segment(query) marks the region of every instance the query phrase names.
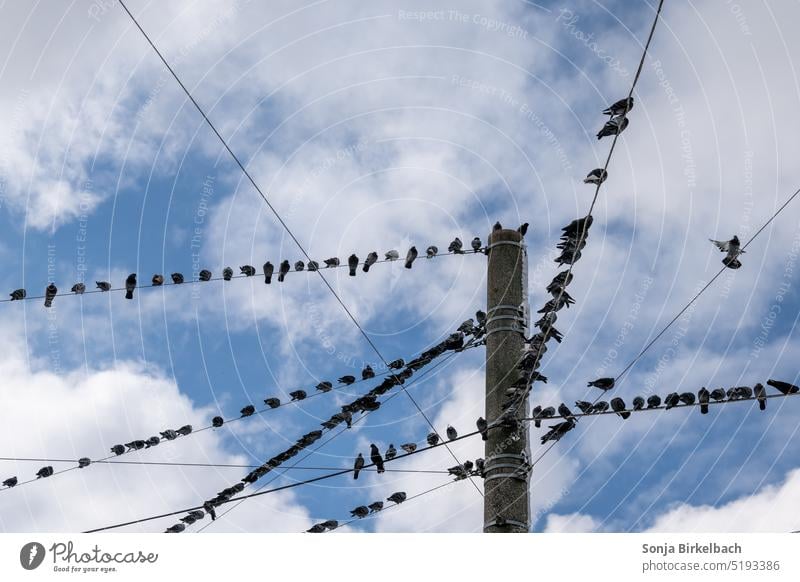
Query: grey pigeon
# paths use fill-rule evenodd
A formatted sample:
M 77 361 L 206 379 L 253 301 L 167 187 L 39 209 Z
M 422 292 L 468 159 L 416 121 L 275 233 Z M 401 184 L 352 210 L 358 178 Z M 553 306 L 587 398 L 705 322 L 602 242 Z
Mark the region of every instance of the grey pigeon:
M 246 406 L 240 410 L 241 417 L 245 417 L 252 416 L 255 412 L 255 406 L 251 405 Z
M 268 261 L 263 264 L 263 271 L 265 279 L 265 284 L 271 284 L 273 273 L 274 275 L 274 265 Z
M 765 388 L 762 384 L 758 383 L 754 386 L 754 392 L 759 404 L 760 411 L 764 411 L 766 408 L 767 397 Z
M 385 454 L 385 458 L 387 461 L 391 460 L 396 457 L 397 453 L 397 451 L 393 444 L 390 443 L 390 444 Z
M 402 444 L 401 447 L 405 452 L 410 454 L 415 452 L 418 446 L 414 443 L 408 443 L 406 444 Z
M 378 501 L 372 503 L 368 506 L 370 510 L 370 513 L 376 513 L 382 510 L 384 505 L 383 501 Z
M 408 495 L 404 492 L 400 491 L 401 492 L 396 492 L 387 498 L 387 500 L 392 502 L 396 504 L 402 504 L 406 499 Z
M 270 397 L 272 398 L 268 398 L 264 399 L 264 403 L 269 407 L 272 409 L 276 408 L 280 406 L 280 401 L 278 398 Z
M 179 436 L 177 432 L 176 431 L 171 429 L 167 429 L 167 430 L 160 432 L 160 435 L 167 440 L 174 440 Z
M 608 410 L 609 406 L 609 403 L 605 401 L 599 401 L 594 403 L 592 407 L 592 413 L 602 413 Z
M 644 408 L 645 402 L 644 398 L 640 396 L 636 396 L 633 400 L 633 410 L 637 410 L 635 411 L 641 410 Z
M 738 256 L 745 253 L 741 246 L 738 236 L 734 235 L 733 238 L 727 241 L 720 241 L 712 239 L 708 239 L 722 252 L 725 252 L 726 254 L 722 261 L 726 266 L 732 269 L 737 269 L 741 267 L 741 264 L 738 259 Z
M 308 396 L 304 390 L 295 390 L 297 391 L 290 392 L 289 395 L 290 396 L 292 401 L 299 401 L 304 399 Z
M 99 289 L 104 292 L 110 291 L 112 285 L 108 282 L 103 281 L 99 282 L 96 281 L 96 288 Z
M 449 425 L 448 425 L 446 429 L 446 433 L 448 440 L 453 440 L 457 439 L 458 435 L 458 434 L 455 428 Z
M 388 364 L 388 368 L 391 369 L 397 370 L 403 368 L 405 365 L 404 359 L 400 358 L 393 361 Z
M 435 446 L 439 443 L 440 438 L 438 434 L 434 432 L 432 432 L 427 435 L 426 439 L 427 443 L 431 446 Z
M 256 273 L 256 271 L 254 267 L 250 265 L 239 266 L 240 270 L 240 273 L 248 277 L 254 276 Z
M 357 268 L 359 263 L 359 258 L 355 254 L 351 254 L 349 258 L 348 257 L 349 276 L 355 277 Z
M 532 416 L 534 421 L 535 428 L 541 428 L 541 418 L 542 408 L 539 404 L 533 408 L 532 412 Z
M 633 96 L 621 99 L 602 111 L 603 114 L 612 116 L 613 117 L 624 115 L 632 109 L 634 104 L 634 99 Z
M 584 180 L 583 179 L 584 183 L 594 184 L 598 185 L 603 183 L 607 179 L 608 173 L 607 171 L 601 168 L 596 168 L 590 172 Z
M 198 276 L 199 280 L 203 282 L 207 282 L 211 280 L 213 275 L 212 275 L 211 271 L 207 270 L 208 269 L 204 269 L 199 272 Z
M 367 506 L 360 506 L 350 511 L 351 516 L 356 517 L 360 519 L 366 517 L 370 512 Z
M 157 446 L 160 442 L 160 438 L 156 436 L 153 436 L 149 438 L 145 441 L 146 446 L 145 447 L 145 448 L 149 448 L 155 446 Z
M 631 414 L 628 410 L 627 412 L 625 403 L 622 398 L 616 397 L 610 401 L 611 409 L 618 414 L 622 418 L 627 420 Z
M 463 244 L 460 238 L 456 237 L 450 244 L 448 248 L 448 252 L 456 254 L 464 254 L 463 248 Z
M 203 503 L 203 508 L 207 514 L 211 516 L 212 520 L 212 521 L 216 519 L 216 512 L 213 505 L 210 501 L 207 501 Z
M 565 419 L 574 419 L 574 415 L 567 405 L 562 402 L 558 408 L 558 414 Z
M 173 525 L 166 529 L 164 533 L 180 533 L 184 531 L 186 526 L 182 523 L 178 523 L 178 524 Z
M 766 381 L 768 385 L 776 389 L 780 392 L 785 395 L 796 394 L 794 393 L 800 392 L 800 388 L 792 384 L 782 381 L 770 379 Z
M 431 245 L 426 250 L 426 258 L 430 259 L 431 258 L 435 257 L 438 253 L 438 247 Z
M 223 417 L 219 416 L 216 416 L 212 418 L 212 425 L 214 428 L 218 428 L 224 425 L 224 421 Z
M 353 476 L 354 479 L 358 479 L 359 474 L 361 470 L 365 464 L 365 460 L 360 452 L 354 463 Z
M 144 440 L 135 440 L 125 444 L 129 451 L 135 450 L 139 450 L 145 448 L 146 448 L 146 444 Z
M 320 525 L 324 526 L 327 530 L 332 530 L 337 529 L 339 524 L 337 520 L 327 520 Z
M 708 404 L 710 397 L 710 392 L 703 386 L 698 392 L 698 402 L 699 400 L 701 414 L 707 414 L 709 410 Z
M 485 326 L 487 316 L 485 312 L 479 310 L 479 311 L 476 312 L 475 317 L 477 322 L 479 326 Z
M 378 473 L 384 473 L 385 471 L 383 458 L 378 448 L 375 444 L 370 444 L 370 457 L 371 461 L 376 467 Z
M 125 453 L 125 448 L 122 444 L 118 444 L 113 446 L 110 450 L 116 455 L 121 455 Z
M 285 260 L 280 263 L 279 269 L 278 282 L 283 282 L 285 278 L 286 274 L 288 274 L 291 269 L 291 266 L 288 260 Z
M 51 476 L 55 473 L 52 466 L 46 466 L 41 468 L 40 468 L 38 472 L 36 473 L 37 477 L 37 479 L 40 478 L 46 478 Z
M 370 379 L 375 377 L 375 373 L 373 369 L 370 365 L 366 365 L 361 374 L 362 378 L 362 380 L 365 380 Z
M 125 285 L 126 292 L 125 297 L 127 299 L 132 300 L 133 298 L 134 291 L 137 285 L 136 273 L 132 273 L 126 278 Z
M 405 268 L 411 269 L 414 261 L 418 257 L 418 252 L 415 246 L 412 246 L 407 253 L 405 264 Z
M 294 265 L 294 269 L 296 272 L 300 272 L 304 271 L 305 267 L 305 263 L 303 261 L 299 260 L 297 261 L 296 261 Z
M 319 263 L 316 261 L 311 260 L 307 265 L 307 270 L 310 272 L 315 272 L 319 270 Z
M 316 390 L 321 392 L 326 393 L 332 390 L 333 386 L 331 382 L 329 381 L 322 381 L 315 386 Z
M 363 272 L 368 272 L 371 266 L 377 262 L 378 258 L 378 253 L 374 251 L 369 253 L 362 267 Z
M 552 426 L 551 425 L 550 430 L 541 437 L 541 443 L 544 444 L 549 441 L 557 442 L 568 432 L 573 429 L 575 425 L 575 421 L 570 419 Z
M 488 422 L 483 417 L 479 417 L 476 422 L 476 426 L 482 437 L 483 442 L 484 441 L 488 440 Z
M 647 400 L 647 407 L 650 408 L 656 408 L 660 406 L 661 404 L 661 400 L 660 396 L 656 395 L 651 395 Z
M 78 460 L 78 467 L 80 468 L 84 468 L 90 465 L 91 464 L 91 460 L 87 457 L 83 457 Z
M 171 278 L 174 284 L 180 284 L 184 283 L 184 276 L 180 273 L 171 273 Z
M 385 253 L 385 260 L 387 261 L 391 261 L 398 260 L 400 256 L 398 251 L 396 250 L 391 250 Z
M 593 215 L 587 215 L 586 217 L 574 220 L 566 226 L 562 228 L 564 238 L 565 237 L 578 237 L 584 230 L 588 231 L 593 222 Z
M 85 293 L 86 288 L 84 283 L 76 283 L 76 284 L 72 286 L 71 291 L 76 294 L 81 294 Z
M 229 281 L 232 279 L 233 275 L 233 269 L 230 267 L 225 267 L 222 272 L 224 281 Z
M 527 233 L 529 227 L 529 223 L 525 222 L 527 223 L 523 223 L 518 229 L 519 234 L 520 233 L 522 237 L 525 237 Z
M 674 392 L 669 394 L 668 394 L 664 401 L 666 409 L 666 411 L 678 405 L 680 401 L 680 397 L 678 393 Z
M 575 402 L 576 407 L 580 409 L 582 413 L 586 414 L 590 414 L 592 409 L 592 404 L 591 402 L 579 400 Z
M 2 484 L 4 487 L 11 488 L 17 485 L 19 479 L 15 476 L 9 478 L 4 480 Z
M 49 309 L 52 305 L 52 302 L 56 295 L 58 290 L 54 283 L 50 283 L 47 287 L 45 291 L 45 297 L 44 306 Z
M 482 242 L 480 238 L 478 237 L 474 237 L 471 242 L 471 246 L 474 252 L 478 252 L 481 248 L 482 246 Z
M 152 287 L 153 286 L 159 286 L 163 285 L 164 281 L 164 279 L 163 275 L 159 274 L 154 274 L 151 280 Z
M 339 266 L 340 264 L 340 260 L 336 257 L 332 257 L 325 260 L 324 263 L 325 264 L 327 268 L 335 268 Z
M 502 226 L 500 222 L 498 221 L 494 224 L 493 228 L 493 232 L 494 231 L 502 230 Z
M 187 424 L 181 427 L 175 431 L 178 435 L 186 436 L 192 432 L 192 425 Z
M 339 378 L 338 382 L 346 385 L 350 385 L 356 382 L 356 380 L 355 376 L 351 375 L 346 375 Z
M 719 388 L 711 391 L 710 396 L 711 399 L 717 402 L 724 401 L 726 397 L 726 393 L 724 389 Z
M 679 398 L 682 403 L 686 405 L 693 405 L 696 400 L 694 393 L 690 392 L 684 392 L 679 395 Z
M 589 387 L 595 387 L 605 391 L 609 390 L 614 388 L 615 382 L 614 378 L 601 378 L 588 382 L 587 385 Z
M 622 133 L 627 128 L 629 121 L 627 117 L 623 117 L 614 117 L 607 121 L 602 129 L 598 132 L 597 136 L 598 140 L 602 139 L 603 137 L 616 135 Z
M 325 526 L 321 523 L 317 524 L 315 524 L 305 532 L 309 533 L 324 533 L 326 530 Z

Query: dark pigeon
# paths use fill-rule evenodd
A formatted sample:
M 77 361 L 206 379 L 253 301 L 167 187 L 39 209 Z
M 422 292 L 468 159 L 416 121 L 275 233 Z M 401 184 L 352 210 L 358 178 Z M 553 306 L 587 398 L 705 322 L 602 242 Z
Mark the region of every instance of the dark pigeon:
M 356 517 L 360 519 L 366 517 L 370 512 L 367 506 L 360 506 L 350 511 L 351 516 Z
M 389 461 L 396 457 L 397 453 L 397 451 L 394 446 L 391 442 L 385 454 L 385 458 L 388 462 Z
M 17 485 L 18 481 L 18 477 L 14 476 L 3 481 L 2 485 L 7 488 L 11 488 Z
M 55 297 L 58 291 L 57 287 L 51 282 L 47 287 L 45 291 L 45 298 L 44 305 L 46 308 L 50 308 Z
M 224 418 L 220 416 L 216 416 L 212 418 L 212 426 L 216 428 L 223 426 L 224 422 Z
M 416 259 L 418 255 L 418 252 L 415 246 L 413 246 L 408 250 L 405 262 L 405 268 L 411 269 L 413 263 Z
M 83 457 L 78 460 L 78 467 L 80 468 L 84 468 L 90 465 L 91 464 L 91 460 L 87 457 Z
M 602 111 L 603 114 L 612 116 L 613 117 L 624 115 L 632 109 L 634 104 L 634 99 L 633 96 L 621 99 Z
M 265 279 L 265 284 L 271 284 L 273 273 L 274 275 L 274 265 L 268 261 L 263 264 L 263 271 Z
M 666 409 L 666 411 L 678 405 L 680 401 L 680 397 L 678 393 L 675 392 L 668 394 L 664 401 Z
M 789 396 L 787 395 L 794 394 L 800 392 L 800 388 L 798 386 L 782 381 L 770 379 L 766 381 L 768 385 L 776 389 L 783 394 Z
M 616 135 L 622 133 L 627 128 L 629 121 L 627 117 L 618 116 L 620 117 L 614 117 L 607 121 L 602 129 L 598 132 L 597 136 L 598 140 L 602 139 L 603 137 Z
M 351 375 L 346 375 L 339 378 L 338 382 L 346 385 L 350 385 L 356 382 L 356 380 L 355 376 Z
M 171 278 L 174 284 L 180 284 L 184 283 L 184 276 L 180 273 L 171 273 Z
M 622 398 L 616 397 L 610 401 L 611 409 L 618 414 L 622 418 L 627 420 L 631 414 L 628 410 L 627 412 L 625 403 Z
M 285 260 L 280 263 L 279 269 L 278 282 L 284 282 L 286 274 L 288 274 L 291 269 L 291 266 L 288 260 Z
M 96 288 L 102 290 L 100 291 L 106 292 L 110 291 L 111 287 L 111 285 L 109 282 L 101 281 L 100 282 L 96 281 Z M 24 294 L 24 290 L 22 290 L 23 292 Z
M 76 283 L 76 284 L 72 286 L 71 291 L 76 294 L 81 294 L 85 293 L 86 288 L 84 283 Z
M 290 396 L 292 401 L 299 401 L 304 399 L 308 396 L 304 390 L 295 390 L 297 391 L 290 392 L 289 395 Z
M 644 398 L 640 396 L 636 396 L 633 400 L 633 410 L 637 410 L 635 411 L 641 410 L 644 408 L 645 402 Z
M 340 264 L 340 260 L 336 257 L 332 257 L 325 260 L 324 263 L 325 264 L 327 268 L 335 268 L 339 266 Z
M 269 407 L 273 409 L 279 407 L 280 405 L 280 400 L 277 398 L 272 397 L 264 399 L 264 403 Z
M 206 269 L 204 269 L 200 271 L 198 276 L 200 281 L 205 282 L 209 282 L 212 278 L 212 272 Z
M 370 365 L 366 365 L 361 374 L 362 378 L 362 380 L 365 380 L 370 379 L 375 377 L 375 373 L 373 369 Z
M 349 276 L 355 277 L 357 268 L 359 263 L 359 258 L 355 254 L 351 254 L 349 258 L 348 257 Z
M 358 479 L 359 474 L 361 470 L 365 464 L 365 460 L 360 452 L 354 463 L 353 476 L 354 479 Z
M 709 410 L 709 406 L 708 405 L 710 397 L 710 392 L 704 387 L 698 391 L 698 402 L 699 400 L 701 414 L 707 414 Z
M 376 513 L 382 510 L 384 505 L 383 501 L 378 501 L 372 503 L 368 506 L 370 510 L 370 513 Z
M 370 456 L 371 462 L 375 465 L 378 473 L 384 473 L 385 471 L 383 458 L 377 446 L 371 443 L 370 448 Z
M 255 406 L 251 405 L 246 406 L 240 410 L 241 417 L 247 417 L 252 416 L 255 412 Z
M 387 498 L 387 500 L 392 502 L 396 504 L 402 504 L 406 499 L 408 495 L 404 492 L 400 491 L 401 492 L 396 492 Z
M 371 266 L 377 262 L 378 258 L 378 253 L 374 251 L 369 253 L 364 263 L 362 269 L 364 273 L 368 272 Z
M 593 381 L 588 382 L 587 387 L 595 387 L 605 391 L 609 390 L 614 388 L 615 384 L 614 378 L 600 378 Z
M 476 422 L 477 428 L 481 435 L 483 441 L 488 440 L 488 422 L 483 417 L 479 417 Z
M 436 446 L 439 442 L 440 438 L 438 434 L 434 432 L 432 432 L 427 435 L 426 439 L 427 443 L 431 446 Z
M 456 237 L 450 244 L 448 248 L 448 252 L 455 254 L 464 254 L 463 248 L 463 244 L 460 238 Z
M 457 439 L 458 435 L 458 434 L 455 428 L 449 425 L 446 429 L 446 433 L 448 440 L 453 440 Z
M 229 281 L 232 279 L 233 275 L 233 269 L 229 267 L 225 267 L 222 272 L 224 281 Z
M 164 276 L 160 274 L 156 274 L 152 276 L 151 282 L 154 287 L 163 285 L 164 281 Z
M 757 383 L 754 388 L 755 395 L 758 401 L 760 410 L 763 411 L 766 409 L 767 397 L 765 388 L 761 383 Z
M 36 473 L 37 477 L 37 479 L 42 478 L 46 478 L 51 476 L 55 473 L 52 466 L 45 466 L 41 468 L 40 468 L 38 472 Z

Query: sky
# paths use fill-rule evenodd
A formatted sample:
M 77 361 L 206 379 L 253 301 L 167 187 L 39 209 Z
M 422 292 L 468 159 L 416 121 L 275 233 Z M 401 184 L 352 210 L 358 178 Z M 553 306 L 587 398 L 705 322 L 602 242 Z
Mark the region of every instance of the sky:
M 101 459 L 112 445 L 188 424 L 205 427 L 217 413 L 231 419 L 245 405 L 359 371 L 380 361 L 319 277 L 293 273 L 267 288 L 261 277 L 138 290 L 131 302 L 118 293 L 68 296 L 73 282 L 108 281 L 120 287 L 129 273 L 196 276 L 198 270 L 302 260 L 302 253 L 115 1 L 0 2 L 0 251 L 3 288 L 38 295 L 54 280 L 60 292 L 49 311 L 40 300 L 0 303 L 5 348 L 0 354 L 0 458 Z M 654 13 L 655 2 L 535 2 L 519 0 L 369 2 L 129 1 L 129 7 L 309 254 L 318 260 L 436 244 L 443 251 L 453 237 L 485 239 L 496 220 L 511 228 L 528 221 L 529 296 L 537 308 L 549 298 L 543 288 L 558 271 L 553 259 L 561 226 L 587 212 L 594 191 L 581 179 L 605 160 L 611 140 L 596 140 L 605 107 L 628 93 Z M 621 135 L 595 210 L 589 240 L 569 291 L 578 303 L 558 315 L 564 342 L 549 348 L 531 401 L 550 405 L 594 397 L 586 381 L 618 374 L 719 269 L 721 256 L 707 239 L 750 238 L 798 187 L 792 168 L 800 150 L 799 82 L 792 58 L 800 49 L 790 25 L 800 17 L 797 3 L 667 2 L 636 89 L 628 129 Z M 719 406 L 704 417 L 695 410 L 596 418 L 581 423 L 537 464 L 531 476 L 532 531 L 787 531 L 799 529 L 800 465 L 793 399 L 774 399 L 764 413 L 747 404 Z M 795 200 L 749 246 L 738 271 L 726 271 L 636 364 L 614 390 L 621 397 L 753 384 L 771 377 L 797 383 L 800 227 Z M 247 468 L 145 465 L 94 465 L 0 492 L 0 532 L 79 531 L 194 506 L 241 479 Z M 468 255 L 417 261 L 411 271 L 396 262 L 351 277 L 342 268 L 325 276 L 386 359 L 409 358 L 443 339 L 486 304 L 485 256 Z M 410 496 L 449 481 L 442 473 L 388 473 L 340 477 L 247 500 L 203 532 L 297 532 L 403 489 Z M 124 457 L 131 460 L 232 465 L 261 464 L 323 421 L 363 385 L 359 385 Z M 464 434 L 483 412 L 485 350 L 475 348 L 451 358 L 408 389 L 440 432 L 450 423 Z M 482 527 L 482 497 L 468 482 L 459 482 L 347 527 L 348 532 L 479 532 Z M 403 394 L 303 462 L 305 466 L 347 468 L 371 444 L 423 443 L 430 427 Z M 440 472 L 454 463 L 446 451 L 436 449 L 394 464 L 397 469 Z M 65 470 L 73 463 L 2 461 L 0 478 L 30 479 L 44 463 Z M 483 456 L 481 440 L 465 439 L 452 447 L 459 459 Z M 159 532 L 175 521 L 162 518 L 116 531 Z M 275 480 L 277 486 L 325 472 L 291 471 Z M 534 455 L 541 432 L 531 427 Z

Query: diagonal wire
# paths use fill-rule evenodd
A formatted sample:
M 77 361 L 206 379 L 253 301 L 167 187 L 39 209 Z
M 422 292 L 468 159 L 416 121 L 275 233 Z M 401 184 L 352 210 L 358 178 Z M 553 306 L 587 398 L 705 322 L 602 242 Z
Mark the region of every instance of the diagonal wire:
M 303 246 L 261 189 L 239 158 L 233 151 L 199 104 L 133 15 L 122 0 L 117 0 L 139 30 L 192 103 L 214 133 L 248 180 L 261 197 L 269 209 L 308 261 L 312 260 Z M 319 269 L 317 272 L 325 285 L 374 352 L 388 369 L 388 363 L 376 345 L 362 327 L 327 279 Z M 420 414 L 435 433 L 439 434 L 432 422 L 410 393 L 400 384 L 402 391 L 406 394 Z M 458 464 L 462 463 L 445 443 L 445 447 Z M 483 491 L 470 479 L 473 486 L 479 495 L 483 496 Z

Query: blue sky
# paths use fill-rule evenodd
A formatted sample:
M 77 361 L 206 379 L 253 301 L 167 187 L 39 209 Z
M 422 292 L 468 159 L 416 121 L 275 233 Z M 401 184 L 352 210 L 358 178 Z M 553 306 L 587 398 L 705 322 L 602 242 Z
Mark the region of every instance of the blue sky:
M 543 304 L 559 228 L 588 209 L 592 191 L 581 178 L 605 159 L 609 140 L 596 141 L 604 106 L 627 94 L 654 9 L 621 2 L 467 2 L 457 10 L 439 3 L 252 2 L 133 2 L 129 5 L 313 258 L 436 245 L 443 250 L 454 236 L 485 238 L 496 219 L 511 227 L 529 221 L 530 304 Z M 78 279 L 121 282 L 131 271 L 147 282 L 153 274 L 191 271 L 303 258 L 119 7 L 87 2 L 53 6 L 2 4 L 0 180 L 4 288 L 39 294 L 52 275 L 63 293 Z M 618 372 L 718 269 L 720 256 L 706 239 L 751 236 L 796 187 L 789 162 L 797 152 L 795 41 L 787 29 L 798 8 L 711 2 L 668 3 L 640 81 L 629 129 L 623 134 L 600 196 L 589 241 L 569 291 L 578 302 L 558 320 L 566 341 L 549 350 L 542 370 L 551 380 L 533 399 L 553 405 L 586 398 L 585 381 Z M 376 357 L 318 278 L 292 273 L 284 284 L 265 287 L 261 278 L 138 292 L 132 303 L 115 294 L 57 298 L 50 312 L 37 301 L 3 304 L 0 314 L 9 342 L 0 362 L 4 375 L 1 456 L 96 457 L 113 444 L 191 422 L 199 427 L 220 411 L 228 418 L 246 404 L 358 370 Z M 533 472 L 534 531 L 797 530 L 789 510 L 800 488 L 797 457 L 785 445 L 796 436 L 790 401 L 772 401 L 766 415 L 740 404 L 703 416 L 682 412 L 636 416 L 625 423 L 606 417 L 582 423 Z M 798 211 L 791 205 L 749 248 L 739 272 L 727 272 L 634 368 L 617 389 L 621 397 L 796 378 Z M 5 531 L 78 530 L 193 505 L 240 478 L 237 468 L 93 467 L 0 493 L 0 526 Z M 442 339 L 485 304 L 484 260 L 468 256 L 377 267 L 353 279 L 338 271 L 330 281 L 387 358 L 406 357 Z M 352 481 L 343 478 L 249 501 L 206 531 L 301 531 L 317 520 L 347 517 L 351 508 L 404 488 L 411 495 L 444 481 L 442 475 L 392 474 Z M 228 463 L 263 462 L 333 412 L 341 397 L 330 395 L 143 453 L 141 459 Z M 465 433 L 482 412 L 482 349 L 455 357 L 411 389 L 441 431 L 449 422 Z M 460 483 L 357 526 L 366 531 L 478 531 L 481 526 L 480 496 L 467 484 Z M 422 441 L 429 428 L 402 394 L 356 430 L 334 441 L 305 464 L 346 467 L 367 445 Z M 448 454 L 437 451 L 405 462 L 405 468 L 438 469 L 450 467 Z M 34 475 L 37 464 L 1 462 L 2 474 Z M 463 457 L 482 456 L 480 442 L 463 442 L 454 449 Z M 169 520 L 146 524 L 134 531 L 159 531 Z

